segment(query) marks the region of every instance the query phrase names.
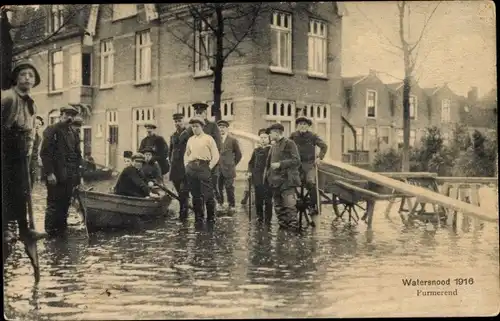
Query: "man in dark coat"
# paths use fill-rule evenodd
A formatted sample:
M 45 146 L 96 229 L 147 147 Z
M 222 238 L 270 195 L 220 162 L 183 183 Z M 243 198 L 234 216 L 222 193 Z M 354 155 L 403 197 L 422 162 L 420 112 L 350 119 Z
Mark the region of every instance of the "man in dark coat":
M 268 129 L 260 129 L 258 133 L 260 138 L 259 145 L 254 150 L 248 164 L 248 173 L 255 191 L 255 205 L 257 217 L 260 221 L 264 220 L 267 224 L 272 220 L 272 193 L 267 182 L 264 177 L 265 167 L 266 169 L 266 163 L 271 147 L 269 140 Z
M 133 197 L 149 197 L 156 198 L 160 196 L 158 194 L 152 193 L 151 189 L 148 185 L 146 179 L 141 171 L 143 165 L 145 161 L 144 155 L 140 153 L 137 153 L 132 156 L 131 160 L 131 164 L 124 168 L 120 174 L 117 182 L 114 189 L 114 193 L 118 195 Z
M 184 155 L 187 142 L 189 138 L 188 135 L 181 135 L 185 130 L 184 115 L 180 113 L 173 114 L 174 123 L 176 130 L 171 136 L 170 141 L 170 158 L 171 162 L 170 179 L 173 183 L 179 197 L 180 209 L 180 214 L 179 218 L 182 220 L 187 218 L 188 210 L 189 191 L 187 186 L 184 163 Z
M 224 188 L 226 191 L 228 202 L 228 208 L 231 212 L 235 210 L 235 199 L 234 180 L 236 176 L 236 167 L 241 160 L 242 155 L 238 140 L 228 133 L 229 122 L 221 120 L 217 123 L 221 134 L 221 140 L 222 144 L 220 154 L 219 167 L 220 171 L 218 179 L 218 204 L 221 208 L 224 203 Z
M 39 116 L 36 116 L 35 135 L 34 139 L 33 152 L 31 158 L 30 168 L 31 180 L 31 187 L 33 187 L 33 184 L 39 180 L 40 179 L 39 170 L 39 153 L 41 142 L 41 137 L 39 134 L 39 128 L 43 126 L 44 124 L 43 118 Z
M 271 188 L 273 196 L 273 200 L 280 227 L 287 228 L 297 228 L 296 189 L 301 183 L 299 169 L 301 164 L 300 157 L 296 144 L 291 140 L 283 136 L 284 128 L 282 124 L 276 123 L 269 127 L 270 138 L 275 142 L 272 146 L 266 164 L 266 172 L 265 176 Z
M 324 158 L 328 150 L 327 144 L 316 134 L 310 131 L 310 126 L 312 125 L 312 121 L 308 118 L 300 115 L 295 121 L 298 130 L 291 134 L 290 139 L 294 141 L 298 148 L 302 164 L 300 170 L 302 184 L 304 184 L 308 191 L 314 208 L 312 209 L 311 214 L 314 215 L 318 213 L 318 205 L 316 185 L 316 167 L 320 160 Z M 318 157 L 316 153 L 316 147 L 319 147 L 320 151 Z
M 80 173 L 82 161 L 79 138 L 72 126 L 73 119 L 78 114 L 78 110 L 74 106 L 61 107 L 61 114 L 60 121 L 47 127 L 43 133 L 43 139 L 40 154 L 42 161 L 44 174 L 46 178 L 47 194 L 47 206 L 45 218 L 45 230 L 50 236 L 54 236 L 67 229 L 67 223 L 68 213 L 74 188 L 80 184 Z
M 161 174 L 161 170 L 160 166 L 156 160 L 154 160 L 154 151 L 151 147 L 147 147 L 140 151 L 144 156 L 145 160 L 141 170 L 147 182 L 152 182 L 152 184 L 163 184 L 163 178 Z
M 43 238 L 45 235 L 29 228 L 27 216 L 27 205 L 30 175 L 29 167 L 33 151 L 36 115 L 36 105 L 29 92 L 40 83 L 40 76 L 34 65 L 27 61 L 22 60 L 15 65 L 11 73 L 12 88 L 1 93 L 1 142 L 2 218 L 3 244 L 3 257 L 4 263 L 10 252 L 13 244 L 16 239 L 16 222 L 22 240 Z
M 168 145 L 163 137 L 155 133 L 156 125 L 152 124 L 146 124 L 145 127 L 147 130 L 147 136 L 141 141 L 140 145 L 139 150 L 143 150 L 147 147 L 151 147 L 155 153 L 155 159 L 158 163 L 162 171 L 162 176 L 168 173 L 170 168 L 169 161 L 168 157 L 169 155 Z

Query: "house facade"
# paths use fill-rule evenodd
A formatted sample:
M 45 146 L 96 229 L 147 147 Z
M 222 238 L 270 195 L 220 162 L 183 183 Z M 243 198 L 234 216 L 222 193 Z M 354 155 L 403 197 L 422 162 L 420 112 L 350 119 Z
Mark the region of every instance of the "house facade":
M 147 122 L 156 123 L 160 135 L 168 138 L 174 130 L 172 115 L 180 111 L 189 119 L 193 114 L 191 103 L 203 101 L 211 104 L 213 97 L 213 78 L 210 54 L 202 54 L 202 48 L 214 48 L 214 36 L 202 21 L 193 28 L 181 17 L 188 14 L 186 4 L 103 4 L 87 6 L 74 37 L 55 39 L 21 54 L 29 55 L 42 74 L 42 84 L 33 92 L 41 113 L 49 122 L 56 121 L 58 109 L 67 103 L 84 104 L 92 109 L 92 115 L 85 120 L 85 144 L 97 163 L 108 165 L 119 169 L 123 167 L 121 154 L 127 150 L 136 150 L 145 133 L 143 125 Z M 254 133 L 273 122 L 281 122 L 287 133 L 293 132 L 296 113 L 299 109 L 314 120 L 314 130 L 330 144 L 329 158 L 341 160 L 341 145 L 337 143 L 341 136 L 342 89 L 341 68 L 341 40 L 343 5 L 334 3 L 308 4 L 265 3 L 266 9 L 256 17 L 254 27 L 258 36 L 242 40 L 235 51 L 226 58 L 223 71 L 221 112 L 222 118 L 231 121 L 233 129 Z M 55 5 L 40 6 L 46 17 L 47 25 L 59 17 L 52 15 Z M 253 147 L 251 143 L 241 141 L 244 157 L 240 165 L 243 169 Z

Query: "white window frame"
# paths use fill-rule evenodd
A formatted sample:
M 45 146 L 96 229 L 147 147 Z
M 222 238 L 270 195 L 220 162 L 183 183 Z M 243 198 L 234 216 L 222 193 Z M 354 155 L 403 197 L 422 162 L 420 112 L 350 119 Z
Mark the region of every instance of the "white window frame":
M 274 11 L 271 15 L 270 34 L 271 38 L 276 35 L 276 48 L 273 47 L 273 42 L 271 39 L 271 61 L 270 70 L 275 72 L 290 73 L 292 72 L 292 41 L 293 43 L 292 34 L 292 15 L 289 13 L 278 11 Z M 287 53 L 285 61 L 274 61 L 273 60 L 274 55 L 276 54 L 279 60 L 281 59 L 281 44 L 280 39 L 282 34 L 288 34 L 286 46 Z
M 313 19 L 309 19 L 308 44 L 308 75 L 311 76 L 327 77 L 327 49 L 328 45 L 327 36 L 327 30 L 328 26 L 326 22 L 319 20 Z
M 263 118 L 267 123 L 273 122 L 282 124 L 283 123 L 290 123 L 290 133 L 287 133 L 288 135 L 295 131 L 295 117 L 296 105 L 294 101 L 280 100 L 268 100 L 266 104 L 266 112 Z M 272 112 L 274 111 L 274 104 L 276 104 L 276 113 Z M 281 107 L 283 103 L 283 111 Z
M 203 20 L 200 20 L 196 22 L 195 39 L 194 58 L 195 64 L 194 76 L 208 76 L 213 74 L 213 70 L 210 69 L 213 59 L 215 40 L 212 31 L 207 23 Z
M 416 143 L 416 130 L 414 129 L 410 129 L 409 145 L 410 147 L 414 147 Z
M 140 147 L 140 143 L 138 143 L 138 126 L 142 126 L 148 123 L 156 124 L 155 108 L 151 107 L 144 107 L 140 108 L 132 108 L 132 122 L 133 126 L 132 131 L 133 132 L 132 139 L 132 150 L 136 151 Z
M 363 127 L 354 127 L 354 128 L 356 132 L 356 144 L 357 142 L 356 150 L 359 151 L 364 151 L 365 149 L 365 128 Z M 361 135 L 358 134 L 361 133 Z M 357 139 L 360 138 L 362 139 Z
M 396 143 L 399 144 L 404 144 L 404 130 L 402 128 L 398 128 L 397 130 L 396 128 L 396 138 L 397 136 Z
M 366 134 L 365 135 L 365 149 L 371 152 L 372 151 L 377 149 L 379 144 L 378 143 L 378 127 L 368 126 L 365 129 Z M 372 144 L 375 144 L 375 147 L 373 148 Z
M 409 98 L 409 113 L 410 119 L 416 120 L 418 112 L 417 113 L 418 107 L 418 103 L 417 96 L 415 95 L 410 95 Z M 414 102 L 413 107 L 412 109 L 412 104 L 411 105 L 412 97 Z M 413 109 L 413 114 L 412 116 L 412 111 Z
M 82 157 L 85 157 L 84 149 L 85 129 L 90 129 L 91 131 L 90 135 L 91 149 L 91 156 L 92 154 L 92 126 L 90 125 L 82 125 L 81 127 L 80 146 Z
M 231 99 L 221 100 L 221 119 L 224 120 L 230 121 L 234 120 L 234 103 Z M 194 108 L 191 103 L 179 103 L 177 106 L 177 112 L 183 114 L 186 121 L 188 121 L 194 117 L 195 113 Z M 212 107 L 213 101 L 207 101 L 203 103 L 205 103 L 209 106 L 207 109 L 207 119 L 211 121 L 215 121 L 215 116 L 211 116 L 212 114 Z
M 381 140 L 383 136 L 381 134 L 382 131 L 387 131 L 387 135 L 388 139 L 387 146 L 391 146 L 392 141 L 391 138 L 391 127 L 389 126 L 379 126 L 377 133 L 378 133 L 378 139 L 382 145 L 382 141 Z
M 49 31 L 50 32 L 52 33 L 58 31 L 64 24 L 64 5 L 52 5 L 51 8 L 50 22 Z
M 451 119 L 451 100 L 449 99 L 443 99 L 441 103 L 441 123 L 449 123 Z
M 113 4 L 112 7 L 112 21 L 115 21 L 132 17 L 137 15 L 138 11 L 137 8 L 137 4 Z
M 82 53 L 80 52 L 76 52 L 71 54 L 70 59 L 70 85 L 75 86 L 80 86 L 82 83 Z
M 59 50 L 50 52 L 50 71 L 49 76 L 50 80 L 49 87 L 49 92 L 55 92 L 62 91 L 64 87 L 64 73 L 63 69 L 64 65 L 64 54 L 62 50 Z M 58 57 L 56 62 L 56 56 Z M 57 78 L 59 81 L 57 82 Z M 58 86 L 55 85 L 58 84 Z
M 118 111 L 115 109 L 109 109 L 107 110 L 106 111 L 106 124 L 104 132 L 105 142 L 105 160 L 106 166 L 110 166 L 110 159 L 109 150 L 110 142 L 109 131 L 109 127 L 113 125 L 118 125 Z M 98 130 L 100 129 L 99 127 Z
M 113 86 L 114 80 L 114 55 L 115 53 L 114 48 L 113 39 L 103 39 L 100 44 L 100 51 L 101 55 L 100 62 L 101 66 L 100 71 L 100 88 L 109 88 Z M 105 72 L 107 72 L 108 80 L 109 81 L 105 82 Z M 107 59 L 107 65 L 106 62 L 106 57 Z
M 367 118 L 371 118 L 373 119 L 377 118 L 378 100 L 378 94 L 376 90 L 368 89 L 366 92 L 366 103 L 365 101 L 366 116 Z M 374 115 L 372 116 L 369 115 L 369 107 L 369 97 L 370 93 L 374 93 L 374 107 L 373 105 L 374 111 Z
M 313 103 L 309 104 L 306 104 L 302 110 L 302 114 L 312 120 L 312 131 L 316 133 L 318 132 L 318 128 L 320 124 L 325 124 L 326 130 L 326 137 L 323 138 L 328 146 L 330 146 L 331 123 L 330 119 L 330 115 L 331 109 L 329 104 L 317 103 Z
M 151 50 L 152 45 L 151 36 L 151 31 L 149 30 L 145 30 L 137 32 L 135 36 L 136 46 L 136 84 L 146 84 L 151 82 L 151 76 L 152 68 L 151 57 L 152 59 Z

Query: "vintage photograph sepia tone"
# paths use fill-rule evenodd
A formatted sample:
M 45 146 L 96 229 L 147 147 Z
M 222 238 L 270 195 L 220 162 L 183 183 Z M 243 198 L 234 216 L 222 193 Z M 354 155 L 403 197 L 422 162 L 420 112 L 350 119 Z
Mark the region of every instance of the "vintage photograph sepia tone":
M 4 319 L 11 320 L 133 320 L 485 316 L 498 315 L 500 305 L 498 183 L 496 33 L 495 3 L 479 1 L 415 1 L 65 4 L 1 5 L 1 156 Z

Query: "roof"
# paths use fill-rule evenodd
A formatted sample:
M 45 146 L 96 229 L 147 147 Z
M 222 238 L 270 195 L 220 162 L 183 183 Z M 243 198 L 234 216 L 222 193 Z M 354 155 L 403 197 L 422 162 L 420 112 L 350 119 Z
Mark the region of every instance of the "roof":
M 437 86 L 435 87 L 427 88 L 423 88 L 423 90 L 427 96 L 431 96 L 435 94 L 438 90 L 442 88 L 443 87 L 439 87 Z
M 390 83 L 386 84 L 390 89 L 395 91 L 399 89 L 403 84 L 403 82 L 398 82 L 394 83 Z
M 367 77 L 365 76 L 357 76 L 353 77 L 342 77 L 343 83 L 345 88 L 346 87 L 350 87 L 352 86 L 359 81 L 360 81 Z

